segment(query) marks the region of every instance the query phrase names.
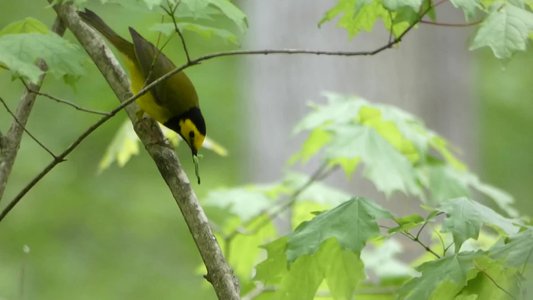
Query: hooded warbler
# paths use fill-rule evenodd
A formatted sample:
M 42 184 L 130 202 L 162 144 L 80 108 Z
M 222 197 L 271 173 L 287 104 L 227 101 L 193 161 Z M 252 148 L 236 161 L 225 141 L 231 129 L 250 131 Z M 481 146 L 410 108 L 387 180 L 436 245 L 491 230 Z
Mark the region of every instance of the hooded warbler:
M 206 125 L 200 109 L 196 91 L 191 81 L 186 74 L 182 71 L 159 83 L 147 93 L 137 99 L 137 103 L 143 111 L 160 123 L 179 134 L 186 142 L 190 148 L 195 158 L 202 145 L 206 135 Z M 177 67 L 155 46 L 129 26 L 129 30 L 133 43 L 126 40 L 115 32 L 97 15 L 93 11 L 87 10 L 79 12 L 80 17 L 87 23 L 99 32 L 124 55 L 126 66 L 130 72 L 131 88 L 135 94 L 144 87 Z

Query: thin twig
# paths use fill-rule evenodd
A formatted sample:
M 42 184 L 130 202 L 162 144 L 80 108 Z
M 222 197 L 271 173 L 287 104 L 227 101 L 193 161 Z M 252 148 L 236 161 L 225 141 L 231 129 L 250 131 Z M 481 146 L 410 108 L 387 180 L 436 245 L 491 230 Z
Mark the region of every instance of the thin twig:
M 388 12 L 391 23 L 389 30 L 389 35 L 388 40 L 389 44 L 392 40 L 393 36 L 393 32 L 394 24 L 392 19 L 393 19 L 392 15 L 392 11 L 389 10 Z
M 428 215 L 424 221 L 424 222 L 420 228 L 415 236 L 416 239 L 419 240 L 420 236 L 424 229 L 426 227 L 430 220 L 444 213 L 442 212 L 440 212 L 434 215 L 435 216 Z M 442 238 L 438 232 L 437 231 L 437 236 L 438 236 L 441 242 L 443 250 L 443 257 L 446 253 L 444 242 Z
M 429 218 L 426 218 L 423 224 L 419 229 L 416 235 L 417 240 L 418 239 L 424 228 L 425 228 L 429 221 Z
M 143 85 L 143 87 L 148 86 L 146 85 L 150 83 L 151 78 L 153 74 L 155 64 L 158 60 L 161 55 L 163 55 L 162 51 L 169 43 L 171 39 L 171 38 L 167 39 L 164 44 L 160 47 L 159 46 L 160 40 L 162 35 L 161 32 L 159 32 L 156 43 L 156 47 L 157 51 L 156 55 L 153 57 L 149 71 L 145 78 Z M 163 21 L 163 15 L 160 20 Z
M 439 259 L 442 257 L 434 251 L 428 246 L 425 244 L 419 239 L 411 234 L 411 233 L 403 231 L 403 235 L 422 246 L 426 251 L 432 254 L 437 258 Z
M 33 135 L 17 117 L 14 112 L 13 113 L 7 104 L 2 97 L 0 97 L 0 101 L 6 110 L 11 116 L 16 123 L 22 128 L 24 132 L 42 148 L 51 155 L 54 159 L 58 157 L 57 156 Z
M 45 93 L 31 89 L 23 79 L 21 79 L 21 81 L 25 87 L 28 92 L 56 101 L 56 102 L 70 106 L 77 110 L 89 113 L 100 115 L 104 115 L 104 116 L 108 114 L 107 112 L 99 111 L 91 109 L 81 107 L 74 103 L 67 100 L 62 99 L 47 93 Z
M 132 101 L 128 103 L 125 102 L 120 105 L 111 111 L 110 111 L 108 115 L 104 116 L 88 128 L 69 146 L 61 153 L 58 155 L 39 173 L 16 195 L 2 211 L 0 214 L 0 223 L 5 217 L 27 193 L 34 186 L 48 173 L 58 164 L 64 161 L 69 154 L 83 141 L 94 131 L 110 119 L 125 107 L 143 94 L 139 94 L 134 96 Z
M 443 256 L 445 256 L 447 252 L 451 247 L 452 246 L 456 245 L 453 243 L 455 242 L 451 242 L 449 245 L 444 248 L 443 252 Z
M 439 255 L 428 246 L 423 243 L 422 241 L 412 234 L 409 232 L 404 230 L 402 231 L 397 231 L 401 234 L 411 240 L 417 243 L 423 247 L 426 251 L 432 254 L 437 258 L 441 258 L 441 256 Z M 384 225 L 379 225 L 379 227 L 384 228 L 389 230 L 392 227 Z
M 177 1 L 175 5 L 175 6 L 172 7 L 172 5 L 169 0 L 167 0 L 168 10 L 167 8 L 162 6 L 162 9 L 168 14 L 172 21 L 174 26 L 175 31 L 178 35 L 181 41 L 183 49 L 185 53 L 187 61 L 187 63 L 191 63 L 191 59 L 189 53 L 188 48 L 186 44 L 185 39 L 182 33 L 177 24 L 177 21 L 175 17 L 175 12 L 180 4 L 181 4 L 181 0 Z
M 315 182 L 331 174 L 337 167 L 327 168 L 329 163 L 325 162 L 320 165 L 320 166 L 312 175 L 308 180 L 292 193 L 288 198 L 284 199 L 273 205 L 274 210 L 270 210 L 270 207 L 259 211 L 257 214 L 246 221 L 240 226 L 224 237 L 226 243 L 232 239 L 238 234 L 242 233 L 244 228 L 248 227 L 260 217 L 264 215 L 267 217 L 262 221 L 253 227 L 255 228 L 244 231 L 248 234 L 252 234 L 256 232 L 271 221 L 274 218 L 291 206 L 297 199 L 299 195 Z

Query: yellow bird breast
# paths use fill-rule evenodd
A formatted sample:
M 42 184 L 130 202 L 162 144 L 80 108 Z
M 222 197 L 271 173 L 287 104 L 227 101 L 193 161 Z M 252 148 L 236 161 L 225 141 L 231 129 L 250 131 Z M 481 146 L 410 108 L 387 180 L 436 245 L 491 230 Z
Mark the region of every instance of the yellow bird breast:
M 172 116 L 171 112 L 158 104 L 153 96 L 152 92 L 147 92 L 136 100 L 136 102 L 143 111 L 160 123 L 164 124 L 165 122 L 169 120 Z M 134 93 L 138 93 L 145 85 L 145 80 L 144 76 L 140 73 L 139 69 L 130 59 L 126 59 L 126 65 L 130 73 L 131 88 Z

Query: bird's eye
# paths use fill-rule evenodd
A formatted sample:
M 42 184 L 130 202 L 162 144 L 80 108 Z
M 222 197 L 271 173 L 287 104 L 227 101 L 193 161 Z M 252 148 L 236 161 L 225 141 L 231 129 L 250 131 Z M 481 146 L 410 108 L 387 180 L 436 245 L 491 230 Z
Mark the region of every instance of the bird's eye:
M 193 137 L 195 136 L 194 131 L 190 131 L 189 133 L 189 137 L 191 138 L 195 138 Z

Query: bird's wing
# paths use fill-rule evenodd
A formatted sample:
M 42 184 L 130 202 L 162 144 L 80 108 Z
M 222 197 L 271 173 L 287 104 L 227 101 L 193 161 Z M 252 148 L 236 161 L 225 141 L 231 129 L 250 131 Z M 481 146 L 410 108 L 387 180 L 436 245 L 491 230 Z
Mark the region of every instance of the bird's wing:
M 158 105 L 163 106 L 171 111 L 173 115 L 178 116 L 193 107 L 198 106 L 198 98 L 194 86 L 184 72 L 179 72 L 155 86 L 152 90 L 155 99 Z M 146 84 L 150 83 L 177 67 L 163 53 L 133 29 L 129 28 L 134 47 L 138 65 L 146 79 Z

